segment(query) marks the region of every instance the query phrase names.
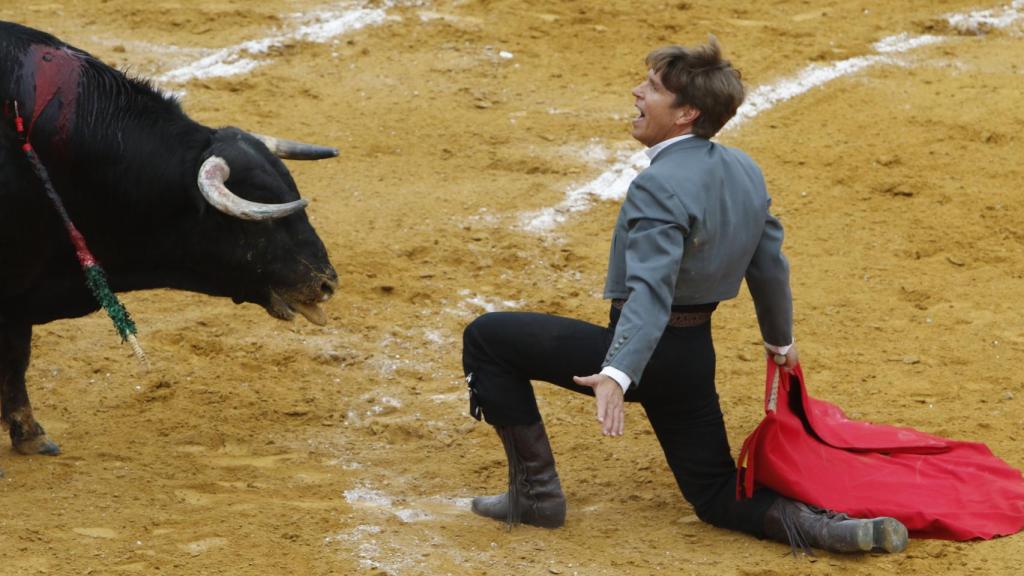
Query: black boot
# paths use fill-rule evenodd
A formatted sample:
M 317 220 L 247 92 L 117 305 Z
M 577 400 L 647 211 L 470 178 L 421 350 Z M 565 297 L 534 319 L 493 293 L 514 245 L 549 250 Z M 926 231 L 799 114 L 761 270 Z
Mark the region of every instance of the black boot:
M 515 426 L 494 426 L 502 441 L 509 462 L 509 489 L 507 493 L 494 496 L 477 497 L 472 500 L 472 511 L 479 515 L 508 522 L 510 526 L 520 523 L 555 529 L 565 524 L 566 502 L 562 491 L 553 456 L 543 423 L 539 421 L 535 424 Z
M 908 540 L 907 528 L 895 518 L 883 517 L 868 519 L 852 519 L 846 515 L 814 507 L 781 497 L 768 510 L 765 517 L 765 534 L 768 538 L 791 544 L 795 556 L 798 547 L 808 553 L 811 546 L 833 552 L 867 552 L 871 551 L 900 552 L 906 548 Z

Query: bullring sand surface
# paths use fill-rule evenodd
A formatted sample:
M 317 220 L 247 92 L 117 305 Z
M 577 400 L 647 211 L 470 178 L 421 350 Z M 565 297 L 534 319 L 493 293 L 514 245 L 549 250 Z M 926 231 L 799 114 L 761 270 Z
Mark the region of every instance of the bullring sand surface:
M 277 322 L 256 306 L 171 291 L 125 294 L 153 366 L 142 370 L 101 314 L 36 328 L 29 386 L 37 416 L 63 450 L 59 457 L 22 456 L 0 449 L 0 574 L 482 574 L 917 575 L 1018 574 L 1024 535 L 981 542 L 912 541 L 904 555 L 792 559 L 788 547 L 705 526 L 680 497 L 640 407 L 629 406 L 624 438 L 601 438 L 590 398 L 536 385 L 569 502 L 568 524 L 557 531 L 502 525 L 470 514 L 468 498 L 501 490 L 506 477 L 503 452 L 492 430 L 468 417 L 460 365 L 461 329 L 477 314 L 494 309 L 529 309 L 604 322 L 608 307 L 599 296 L 617 201 L 586 194 L 589 183 L 628 179 L 637 145 L 627 135 L 634 107 L 628 90 L 643 78 L 643 56 L 662 43 L 698 43 L 714 32 L 763 105 L 719 139 L 748 151 L 762 165 L 786 232 L 796 306 L 796 333 L 812 393 L 843 406 L 852 417 L 984 442 L 1014 467 L 1024 468 L 1024 191 L 1024 2 L 906 1 L 481 0 L 355 4 L 317 1 L 127 1 L 3 2 L 0 18 L 39 27 L 178 94 L 194 119 L 340 147 L 337 160 L 289 164 L 341 277 L 342 289 L 327 305 L 329 326 Z M 720 393 L 734 448 L 762 415 L 763 367 L 752 306 L 745 293 L 714 315 Z

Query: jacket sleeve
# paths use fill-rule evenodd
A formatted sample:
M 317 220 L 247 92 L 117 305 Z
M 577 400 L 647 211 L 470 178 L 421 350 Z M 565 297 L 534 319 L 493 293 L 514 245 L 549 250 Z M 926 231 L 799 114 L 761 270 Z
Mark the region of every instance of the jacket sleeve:
M 766 218 L 764 230 L 757 247 L 745 274 L 746 281 L 755 306 L 756 313 L 762 336 L 766 343 L 778 346 L 785 346 L 793 343 L 793 310 L 788 261 L 782 252 L 783 230 L 781 223 L 769 213 L 766 206 Z
M 625 251 L 628 298 L 619 318 L 613 339 L 601 368 L 611 366 L 623 372 L 635 383 L 639 384 L 640 378 L 668 322 L 688 228 L 688 218 L 679 200 L 655 180 L 641 175 L 632 184 L 623 207 L 627 222 L 627 234 Z

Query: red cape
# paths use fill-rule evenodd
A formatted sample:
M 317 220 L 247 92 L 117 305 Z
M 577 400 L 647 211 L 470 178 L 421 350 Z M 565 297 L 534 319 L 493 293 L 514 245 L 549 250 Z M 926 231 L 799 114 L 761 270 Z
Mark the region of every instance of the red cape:
M 764 485 L 789 498 L 862 518 L 893 516 L 906 525 L 912 537 L 963 540 L 1009 535 L 1024 529 L 1024 480 L 1020 472 L 999 459 L 983 444 L 949 440 L 912 429 L 849 420 L 838 406 L 809 397 L 799 365 L 791 376 L 769 361 L 766 381 L 765 418 L 744 442 L 739 459 L 737 497 L 750 497 L 756 485 Z

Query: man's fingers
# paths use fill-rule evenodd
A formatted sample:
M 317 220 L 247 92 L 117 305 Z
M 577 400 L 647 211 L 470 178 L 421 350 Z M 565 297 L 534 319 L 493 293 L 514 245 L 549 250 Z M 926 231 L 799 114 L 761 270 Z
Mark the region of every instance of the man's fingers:
M 787 355 L 785 364 L 783 365 L 783 369 L 788 373 L 793 374 L 795 369 L 799 362 L 798 358 L 794 349 L 791 353 Z
M 597 408 L 596 415 L 598 422 L 606 423 L 607 402 L 605 398 L 601 395 L 596 395 L 596 404 Z
M 604 403 L 604 418 L 602 421 L 602 433 L 607 436 L 621 436 L 624 429 L 624 409 L 622 404 L 612 401 Z
M 603 434 L 607 436 L 621 436 L 624 430 L 624 411 L 621 392 L 616 382 L 606 376 L 600 375 L 591 375 L 586 377 L 573 376 L 573 380 L 577 385 L 586 386 L 593 388 L 596 402 L 596 418 L 599 423 Z
M 594 387 L 596 383 L 596 379 L 592 376 L 583 377 L 577 376 L 573 376 L 574 382 L 578 385 L 592 387 Z
M 613 410 L 609 410 L 610 413 L 604 425 L 603 432 L 606 436 L 614 436 L 618 425 L 618 412 Z
M 611 419 L 611 423 L 608 430 L 608 434 L 612 436 L 621 436 L 623 429 L 624 413 L 620 406 L 620 408 L 614 411 L 614 415 Z

